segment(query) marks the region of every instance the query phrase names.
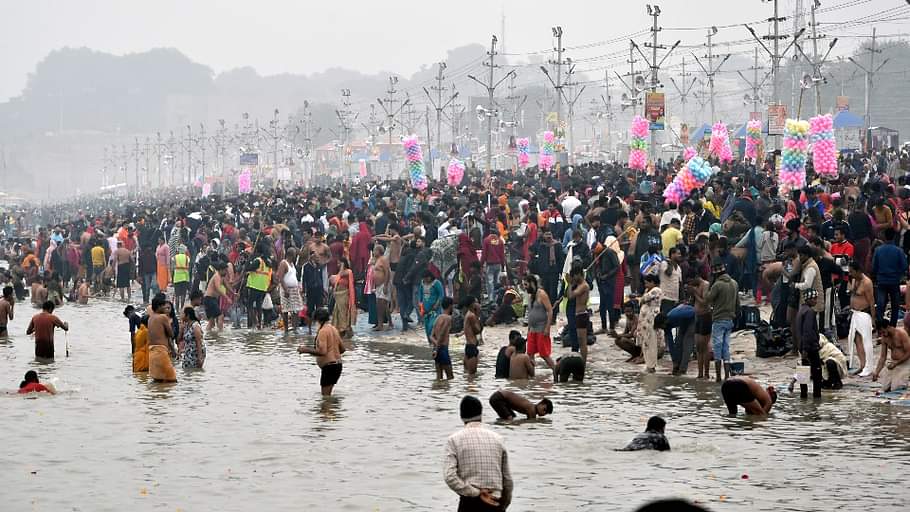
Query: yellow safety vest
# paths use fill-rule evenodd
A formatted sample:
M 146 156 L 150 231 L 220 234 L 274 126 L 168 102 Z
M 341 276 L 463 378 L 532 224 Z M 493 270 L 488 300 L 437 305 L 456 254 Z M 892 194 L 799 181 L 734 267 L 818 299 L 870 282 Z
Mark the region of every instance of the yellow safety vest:
M 183 254 L 177 254 L 175 257 L 175 267 L 173 279 L 174 283 L 189 282 L 189 259 L 187 255 Z
M 272 271 L 267 266 L 262 258 L 258 258 L 260 262 L 259 267 L 256 271 L 250 272 L 247 278 L 247 287 L 253 289 L 265 292 L 268 290 L 271 280 Z

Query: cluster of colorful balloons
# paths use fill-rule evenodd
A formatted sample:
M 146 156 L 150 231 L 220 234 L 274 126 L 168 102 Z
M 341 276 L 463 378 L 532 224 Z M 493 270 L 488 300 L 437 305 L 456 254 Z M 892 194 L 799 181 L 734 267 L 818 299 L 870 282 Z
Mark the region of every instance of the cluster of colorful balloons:
M 762 142 L 761 137 L 762 121 L 753 119 L 748 121 L 746 131 L 746 144 L 745 157 L 753 162 L 757 162 L 759 157 L 759 148 Z
M 543 143 L 541 147 L 538 162 L 539 169 L 547 170 L 551 169 L 555 163 L 554 150 L 555 152 L 555 134 L 551 131 L 545 131 L 543 135 Z
M 529 161 L 530 161 L 528 152 L 529 148 L 529 139 L 526 137 L 522 138 L 518 138 L 516 141 L 516 145 L 518 150 L 518 164 L 520 168 L 525 168 L 529 165 Z
M 694 189 L 704 186 L 712 174 L 712 169 L 711 165 L 700 157 L 696 156 L 688 161 L 678 172 L 672 183 L 668 186 L 664 192 L 665 202 L 681 203 Z
M 696 156 L 697 156 L 697 151 L 694 147 L 690 146 L 688 146 L 684 149 L 683 154 L 683 159 L 687 162 Z
M 453 157 L 448 164 L 447 173 L 447 181 L 450 186 L 457 186 L 462 182 L 465 171 L 465 164 L 460 160 Z
M 647 166 L 647 156 L 648 144 L 647 139 L 649 132 L 649 122 L 637 114 L 633 119 L 630 131 L 631 138 L 629 160 L 629 168 L 637 170 L 645 170 Z
M 835 141 L 833 125 L 833 118 L 831 114 L 826 114 L 810 118 L 810 138 L 812 146 L 812 155 L 814 170 L 821 175 L 836 177 L 838 173 L 836 141 Z
M 781 154 L 780 166 L 778 171 L 779 175 L 779 191 L 782 196 L 788 194 L 790 190 L 799 189 L 805 185 L 805 170 L 808 148 L 808 135 L 810 127 L 808 122 L 803 120 L 787 119 L 785 125 L 783 137 L 783 148 Z
M 712 128 L 712 133 L 709 145 L 709 152 L 717 157 L 723 162 L 732 162 L 733 156 L 726 124 L 722 122 L 716 122 Z
M 409 167 L 410 180 L 413 188 L 423 191 L 427 188 L 427 181 L 423 159 L 422 150 L 421 146 L 416 135 L 412 135 L 403 138 L 403 142 Z

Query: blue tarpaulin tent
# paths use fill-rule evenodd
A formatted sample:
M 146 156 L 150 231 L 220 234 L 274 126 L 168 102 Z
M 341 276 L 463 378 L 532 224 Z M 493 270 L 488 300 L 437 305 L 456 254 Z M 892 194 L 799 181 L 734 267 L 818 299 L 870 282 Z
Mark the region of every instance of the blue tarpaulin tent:
M 699 144 L 702 140 L 706 136 L 710 137 L 712 130 L 712 126 L 706 123 L 696 130 L 690 133 L 690 145 L 694 146 Z
M 847 110 L 845 110 L 836 114 L 833 119 L 833 126 L 835 129 L 844 128 L 862 128 L 864 125 L 863 119 Z

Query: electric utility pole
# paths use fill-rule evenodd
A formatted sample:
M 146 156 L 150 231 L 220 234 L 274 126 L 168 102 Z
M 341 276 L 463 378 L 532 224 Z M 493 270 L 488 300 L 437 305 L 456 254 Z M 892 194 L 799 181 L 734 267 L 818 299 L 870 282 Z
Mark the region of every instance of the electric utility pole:
M 347 151 L 347 146 L 350 134 L 353 128 L 353 124 L 356 120 L 359 114 L 354 114 L 350 108 L 351 104 L 350 98 L 351 94 L 350 89 L 341 89 L 342 98 L 341 109 L 336 109 L 335 113 L 339 122 L 339 131 L 341 138 L 341 156 L 339 163 L 343 170 L 343 174 L 347 174 L 348 179 L 352 179 L 350 164 L 350 159 L 346 159 Z
M 490 50 L 487 54 L 489 58 L 489 62 L 484 62 L 484 66 L 489 67 L 489 80 L 486 84 L 472 75 L 467 75 L 469 79 L 473 80 L 485 88 L 488 93 L 488 107 L 482 111 L 478 108 L 478 113 L 482 113 L 487 118 L 487 140 L 486 165 L 488 174 L 492 174 L 492 154 L 493 150 L 492 145 L 493 119 L 498 113 L 495 108 L 494 99 L 494 90 L 506 79 L 516 74 L 512 70 L 497 82 L 494 82 L 494 70 L 500 66 L 495 64 L 495 56 L 498 54 L 496 50 L 497 38 L 494 34 L 491 39 L 491 46 Z
M 752 93 L 745 96 L 745 100 L 752 102 L 752 112 L 759 112 L 759 107 L 762 101 L 761 94 L 761 90 L 771 73 L 766 73 L 763 79 L 759 82 L 758 73 L 762 69 L 759 65 L 758 54 L 758 47 L 754 47 L 754 59 L 753 66 L 750 68 L 753 72 L 753 77 L 750 81 L 741 71 L 737 70 L 738 75 L 750 86 Z
M 813 0 L 810 13 L 810 24 L 812 31 L 812 35 L 808 37 L 812 41 L 813 49 L 813 54 L 812 58 L 805 54 L 800 45 L 796 43 L 796 47 L 800 54 L 809 62 L 813 69 L 812 84 L 815 90 L 815 115 L 821 114 L 821 85 L 825 80 L 821 72 L 821 68 L 828 58 L 833 48 L 837 42 L 839 38 L 834 38 L 829 45 L 827 51 L 823 57 L 819 59 L 818 48 L 818 40 L 825 38 L 825 35 L 817 34 L 816 9 L 821 5 L 819 0 Z
M 876 67 L 874 59 L 876 54 L 882 53 L 882 50 L 876 48 L 876 28 L 873 28 L 871 44 L 869 51 L 869 61 L 868 68 L 864 66 L 851 57 L 847 57 L 852 63 L 865 72 L 864 126 L 866 134 L 866 151 L 871 150 L 871 128 L 872 124 L 871 111 L 871 107 L 873 83 L 875 74 L 890 60 L 886 59 Z
M 781 53 L 780 48 L 780 41 L 784 40 L 791 37 L 785 34 L 780 34 L 780 23 L 787 18 L 779 15 L 779 0 L 771 0 L 773 3 L 773 17 L 767 19 L 772 25 L 772 35 L 758 36 L 754 29 L 747 25 L 745 27 L 757 42 L 771 58 L 771 68 L 772 94 L 769 104 L 780 105 L 778 83 L 778 79 L 780 67 L 780 61 L 790 48 L 804 32 L 806 28 L 802 28 L 793 35 L 793 39 L 787 47 Z M 779 139 L 775 138 L 781 134 L 771 133 L 769 120 L 769 134 L 775 142 Z M 772 47 L 770 50 L 763 40 L 771 40 Z
M 604 144 L 606 145 L 608 153 L 612 156 L 612 147 L 611 143 L 612 139 L 611 134 L 611 122 L 614 116 L 612 109 L 612 99 L 610 93 L 609 74 L 609 70 L 605 70 L 604 75 L 604 93 L 601 97 L 605 110 L 604 117 L 606 120 L 606 133 L 604 139 Z
M 161 188 L 161 152 L 164 146 L 162 142 L 160 130 L 156 134 L 156 152 L 155 150 L 156 158 L 156 164 L 157 186 L 159 188 Z
M 200 123 L 200 134 L 198 142 L 200 148 L 201 156 L 201 182 L 204 183 L 206 179 L 206 173 L 205 150 L 206 141 L 205 128 L 204 123 Z
M 576 91 L 575 89 L 579 84 L 576 82 L 569 81 L 563 85 L 569 88 L 569 94 L 564 98 L 568 106 L 568 138 L 567 151 L 570 164 L 574 163 L 574 127 L 575 105 L 587 86 L 583 86 Z M 567 75 L 569 79 L 574 75 L 575 66 L 573 63 L 569 68 Z M 559 91 L 564 94 L 563 90 Z
M 686 105 L 689 94 L 697 81 L 697 78 L 693 77 L 690 83 L 688 77 L 692 76 L 692 73 L 686 73 L 686 61 L 684 56 L 682 60 L 680 77 L 682 84 L 681 88 L 671 76 L 670 80 L 680 97 L 683 123 L 686 123 L 687 113 Z
M 460 126 L 460 121 L 466 109 L 464 105 L 456 101 L 449 103 L 450 113 L 446 115 L 449 120 L 452 134 L 452 143 L 455 150 L 453 153 L 458 153 L 457 143 Z M 453 83 L 451 89 L 453 94 L 457 94 L 455 85 Z
M 411 102 L 406 100 L 395 110 L 395 103 L 398 103 L 394 96 L 399 92 L 394 88 L 398 81 L 398 77 L 389 76 L 389 89 L 386 91 L 388 95 L 386 100 L 377 97 L 377 102 L 386 114 L 387 122 L 387 126 L 380 126 L 380 133 L 386 132 L 388 135 L 388 144 L 389 164 L 388 169 L 390 178 L 393 174 L 392 167 L 392 133 L 395 127 L 396 122 L 396 118 L 403 108 Z
M 652 38 L 650 43 L 645 43 L 644 47 L 652 49 L 652 54 L 650 59 L 643 53 L 637 44 L 632 41 L 633 47 L 636 49 L 650 69 L 651 72 L 649 88 L 651 93 L 656 93 L 658 88 L 662 87 L 658 79 L 658 73 L 660 68 L 663 63 L 681 42 L 679 39 L 668 49 L 666 53 L 660 61 L 658 61 L 657 51 L 666 49 L 666 47 L 658 43 L 658 35 L 661 30 L 658 24 L 658 19 L 661 13 L 660 6 L 647 4 L 647 14 L 653 18 L 651 33 Z M 655 129 L 650 129 L 650 150 L 652 159 L 656 156 L 655 140 Z
M 187 184 L 192 184 L 192 151 L 194 140 L 191 134 L 191 125 L 187 125 L 187 134 L 186 143 L 184 147 L 187 153 Z
M 437 94 L 435 101 L 426 86 L 423 89 L 429 100 L 431 102 L 436 113 L 436 145 L 441 156 L 442 154 L 441 126 L 444 109 L 450 105 L 459 95 L 454 89 L 452 95 L 443 103 L 443 92 L 447 89 L 443 85 L 444 77 L 443 72 L 446 68 L 446 62 L 440 62 L 438 65 L 438 70 L 436 78 L 436 85 L 430 88 Z M 444 179 L 442 171 L 440 175 L 440 180 Z
M 138 135 L 135 139 L 135 145 L 132 154 L 134 158 L 134 165 L 135 191 L 138 198 L 139 188 L 139 175 L 140 171 L 139 167 L 140 147 L 139 139 Z
M 564 48 L 562 42 L 563 30 L 561 26 L 551 27 L 552 35 L 557 39 L 557 44 L 554 50 L 557 56 L 556 60 L 549 60 L 549 64 L 556 66 L 556 79 L 553 85 L 556 90 L 556 127 L 554 132 L 559 130 L 561 119 L 561 113 L 563 94 L 561 89 L 565 86 L 562 82 L 562 66 L 568 64 L 563 59 Z M 549 72 L 544 71 L 546 75 Z
M 143 152 L 145 158 L 146 188 L 149 189 L 151 188 L 150 170 L 151 145 L 150 137 L 146 136 Z M 138 192 L 138 185 L 137 190 Z
M 699 60 L 697 55 L 693 55 L 707 77 L 709 88 L 711 123 L 716 122 L 715 99 L 715 83 L 714 79 L 716 74 L 725 62 L 730 58 L 730 54 L 725 55 L 719 64 L 715 67 L 713 61 L 714 57 L 713 48 L 713 37 L 719 30 L 713 26 L 708 30 L 707 37 L 707 55 L 703 56 L 707 59 L 707 67 Z
M 508 109 L 510 116 L 511 135 L 515 137 L 515 129 L 519 123 L 519 117 L 522 107 L 527 99 L 527 95 L 522 96 L 518 96 L 514 93 L 516 89 L 515 82 L 516 75 L 511 75 L 507 89 L 509 90 L 509 94 L 506 98 L 508 105 Z

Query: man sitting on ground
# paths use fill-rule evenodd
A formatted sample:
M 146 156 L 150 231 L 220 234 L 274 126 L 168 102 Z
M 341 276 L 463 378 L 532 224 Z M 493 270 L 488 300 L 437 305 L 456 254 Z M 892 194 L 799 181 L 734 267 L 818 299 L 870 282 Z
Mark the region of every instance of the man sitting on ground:
M 883 393 L 906 387 L 910 378 L 910 337 L 904 329 L 893 326 L 890 322 L 882 319 L 877 321 L 877 326 L 881 339 L 882 348 L 877 366 L 872 375 L 873 381 L 880 381 Z M 887 362 L 889 350 L 891 354 L 891 362 Z M 882 372 L 887 365 L 887 371 Z

